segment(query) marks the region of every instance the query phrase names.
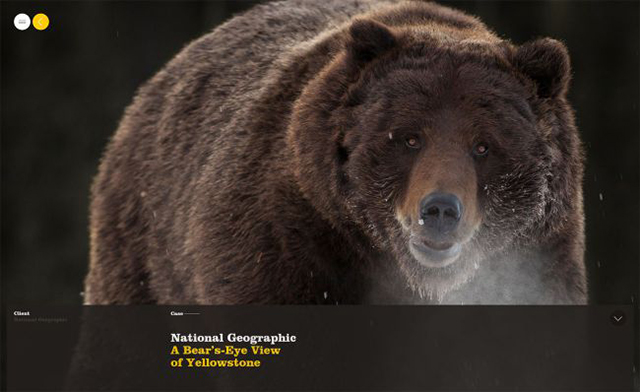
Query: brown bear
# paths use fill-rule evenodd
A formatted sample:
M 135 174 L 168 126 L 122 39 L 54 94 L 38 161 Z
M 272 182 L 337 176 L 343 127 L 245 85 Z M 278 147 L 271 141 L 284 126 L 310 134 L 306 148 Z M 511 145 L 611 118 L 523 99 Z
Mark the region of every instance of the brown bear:
M 107 149 L 92 189 L 90 270 L 86 279 L 85 304 L 366 304 L 477 303 L 554 304 L 587 302 L 582 191 L 583 153 L 573 114 L 566 97 L 571 71 L 566 47 L 554 39 L 542 38 L 518 46 L 499 38 L 473 16 L 432 3 L 344 0 L 323 1 L 287 0 L 258 6 L 234 18 L 189 45 L 139 90 Z

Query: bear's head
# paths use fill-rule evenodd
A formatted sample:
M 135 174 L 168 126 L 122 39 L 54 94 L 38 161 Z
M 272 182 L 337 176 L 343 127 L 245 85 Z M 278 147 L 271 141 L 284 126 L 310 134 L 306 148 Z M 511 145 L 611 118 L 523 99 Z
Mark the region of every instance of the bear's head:
M 371 20 L 357 20 L 346 30 L 340 50 L 334 51 L 332 60 L 304 89 L 294 108 L 288 135 L 296 162 L 296 177 L 305 195 L 333 226 L 347 235 L 356 231 L 387 262 L 396 262 L 412 288 L 423 295 L 440 295 L 468 280 L 483 261 L 517 241 L 527 241 L 531 234 L 553 225 L 551 214 L 561 215 L 563 176 L 568 175 L 561 170 L 563 157 L 562 134 L 574 132 L 571 111 L 565 99 L 570 70 L 567 51 L 560 41 L 541 39 L 516 47 L 491 35 L 455 30 L 441 36 L 433 31 L 422 31 L 416 27 L 396 28 Z

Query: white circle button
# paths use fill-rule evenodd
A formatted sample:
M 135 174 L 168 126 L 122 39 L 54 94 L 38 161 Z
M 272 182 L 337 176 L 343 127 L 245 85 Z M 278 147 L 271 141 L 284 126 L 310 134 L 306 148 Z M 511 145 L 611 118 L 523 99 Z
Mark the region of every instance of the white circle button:
M 21 14 L 16 15 L 14 19 L 14 23 L 15 27 L 19 30 L 25 30 L 30 27 L 31 22 L 30 17 L 23 13 L 19 13 Z

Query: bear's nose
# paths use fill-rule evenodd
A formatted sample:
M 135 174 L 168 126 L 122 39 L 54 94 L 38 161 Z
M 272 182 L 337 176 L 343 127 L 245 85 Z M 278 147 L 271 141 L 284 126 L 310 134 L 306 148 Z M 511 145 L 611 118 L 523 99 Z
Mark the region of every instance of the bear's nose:
M 453 194 L 448 193 L 434 192 L 423 198 L 420 203 L 420 218 L 419 223 L 427 229 L 434 231 L 441 234 L 447 233 L 453 231 L 457 226 L 460 220 L 462 213 L 462 205 L 458 197 Z

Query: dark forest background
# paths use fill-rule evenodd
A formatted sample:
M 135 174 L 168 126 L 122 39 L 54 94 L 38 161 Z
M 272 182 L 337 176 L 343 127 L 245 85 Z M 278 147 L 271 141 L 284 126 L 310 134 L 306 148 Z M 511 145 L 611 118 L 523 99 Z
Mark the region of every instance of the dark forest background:
M 88 259 L 88 191 L 103 149 L 138 86 L 163 67 L 184 45 L 255 3 L 242 1 L 164 2 L 1 2 L 1 251 L 3 299 L 9 303 L 79 303 Z M 639 88 L 639 3 L 634 1 L 612 1 L 459 2 L 442 2 L 477 15 L 500 35 L 518 44 L 544 35 L 565 41 L 572 56 L 574 78 L 570 94 L 587 152 L 587 167 L 584 186 L 587 228 L 587 259 L 592 300 L 597 303 L 637 303 L 639 268 Z M 17 31 L 12 24 L 15 15 L 22 12 L 32 16 L 41 11 L 47 14 L 52 22 L 46 31 Z

